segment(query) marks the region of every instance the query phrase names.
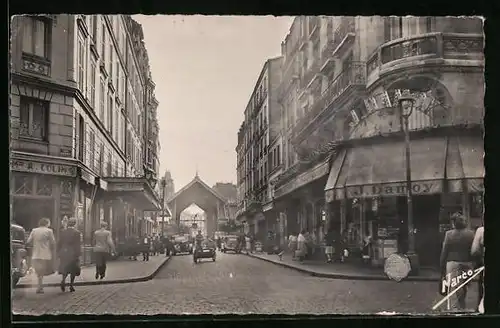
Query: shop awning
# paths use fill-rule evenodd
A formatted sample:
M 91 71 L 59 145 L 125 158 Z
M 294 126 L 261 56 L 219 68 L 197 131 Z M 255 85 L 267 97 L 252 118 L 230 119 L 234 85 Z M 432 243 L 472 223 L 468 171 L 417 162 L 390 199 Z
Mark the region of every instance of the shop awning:
M 448 183 L 448 192 L 462 192 L 466 187 L 469 192 L 484 192 L 484 162 L 483 158 L 484 154 L 484 142 L 481 138 L 470 136 L 458 136 L 449 138 L 447 157 L 446 176 Z
M 336 163 L 332 164 L 332 170 L 338 170 L 338 172 L 330 172 L 330 177 L 338 176 L 334 186 L 330 180 L 325 189 L 327 200 L 347 198 L 360 198 L 380 196 L 391 196 L 406 195 L 406 183 L 405 145 L 403 141 L 359 146 L 347 150 L 343 164 Z M 446 147 L 447 138 L 441 137 L 411 140 L 411 154 L 412 190 L 414 194 L 432 194 L 441 192 L 445 175 Z M 339 156 L 335 161 L 342 162 Z
M 108 197 L 120 197 L 132 204 L 139 210 L 148 211 L 157 211 L 161 209 L 161 204 L 151 186 L 145 178 L 123 177 L 111 177 L 102 179 L 107 182 L 107 193 Z
M 326 202 L 332 202 L 335 198 L 335 187 L 337 183 L 339 176 L 340 171 L 343 165 L 347 152 L 345 149 L 341 150 L 337 157 L 333 161 L 325 188 L 325 193 Z

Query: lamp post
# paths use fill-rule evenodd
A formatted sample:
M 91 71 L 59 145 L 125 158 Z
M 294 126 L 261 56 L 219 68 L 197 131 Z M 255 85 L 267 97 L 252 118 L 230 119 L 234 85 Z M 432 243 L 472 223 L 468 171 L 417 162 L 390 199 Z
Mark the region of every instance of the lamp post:
M 410 147 L 409 118 L 413 111 L 415 100 L 411 95 L 403 95 L 398 98 L 400 113 L 400 121 L 401 127 L 404 131 L 405 139 L 405 152 L 406 174 L 406 187 L 407 209 L 408 248 L 406 256 L 407 255 L 411 265 L 411 272 L 414 274 L 418 274 L 419 266 L 418 256 L 415 250 L 415 239 L 413 217 L 412 191 Z

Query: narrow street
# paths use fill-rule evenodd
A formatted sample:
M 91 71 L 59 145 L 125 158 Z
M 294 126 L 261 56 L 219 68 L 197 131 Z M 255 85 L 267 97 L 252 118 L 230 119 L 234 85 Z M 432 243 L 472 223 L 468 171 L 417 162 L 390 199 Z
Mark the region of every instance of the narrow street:
M 13 299 L 13 314 L 143 314 L 147 315 L 162 314 L 216 314 L 239 313 L 279 314 L 350 314 L 375 313 L 383 311 L 405 313 L 429 313 L 432 307 L 440 298 L 437 292 L 437 282 L 411 282 L 340 280 L 313 277 L 305 274 L 244 255 L 238 255 L 218 253 L 217 261 L 206 260 L 195 266 L 191 256 L 175 256 L 152 281 L 137 283 L 78 287 L 75 293 L 63 293 L 57 288 L 46 288 L 44 295 L 35 294 L 35 289 L 15 289 Z M 475 283 L 468 294 L 468 304 L 474 304 L 477 297 L 477 289 Z

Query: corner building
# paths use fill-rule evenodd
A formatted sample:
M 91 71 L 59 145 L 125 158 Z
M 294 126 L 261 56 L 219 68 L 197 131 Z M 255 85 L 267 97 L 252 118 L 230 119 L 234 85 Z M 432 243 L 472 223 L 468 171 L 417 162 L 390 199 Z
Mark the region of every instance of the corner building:
M 93 243 L 93 233 L 99 226 L 99 221 L 107 221 L 119 248 L 127 237 L 140 234 L 144 210 L 156 210 L 160 207 L 154 188 L 158 164 L 156 150 L 146 146 L 146 136 L 151 128 L 147 121 L 156 121 L 155 113 L 146 110 L 146 104 L 153 98 L 154 86 L 151 82 L 146 52 L 142 39 L 142 29 L 130 16 L 112 15 L 61 15 L 17 16 L 12 20 L 12 63 L 10 97 L 11 194 L 12 208 L 12 220 L 30 230 L 35 227 L 41 217 L 50 218 L 57 238 L 63 216 L 74 216 L 78 221 L 78 229 L 83 233 L 84 263 L 91 262 L 91 250 Z M 152 133 L 153 143 L 157 144 L 157 137 Z M 148 153 L 154 160 L 145 161 Z
M 370 236 L 372 243 L 371 261 L 373 265 L 382 265 L 385 258 L 398 250 L 405 252 L 408 247 L 408 233 L 405 191 L 405 145 L 400 123 L 398 97 L 404 92 L 411 92 L 416 98 L 414 109 L 409 119 L 414 226 L 416 249 L 423 267 L 437 265 L 444 232 L 450 227 L 449 214 L 458 210 L 469 216 L 472 228 L 481 224 L 483 184 L 483 119 L 484 69 L 482 21 L 477 19 L 442 17 L 302 17 L 296 17 L 282 45 L 283 71 L 279 95 L 283 110 L 284 172 L 273 182 L 275 207 L 286 220 L 286 234 L 304 229 L 310 232 L 321 254 L 323 236 L 330 226 L 345 235 L 352 254 L 358 253 L 363 240 Z

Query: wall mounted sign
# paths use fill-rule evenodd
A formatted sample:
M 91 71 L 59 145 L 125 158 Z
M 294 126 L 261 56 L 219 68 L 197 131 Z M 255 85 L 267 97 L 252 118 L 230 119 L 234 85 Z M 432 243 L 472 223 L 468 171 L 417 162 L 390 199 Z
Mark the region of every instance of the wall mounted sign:
M 30 173 L 41 174 L 48 174 L 53 175 L 74 177 L 78 174 L 75 166 L 60 164 L 48 163 L 44 163 L 25 160 L 11 159 L 10 163 L 10 167 L 12 171 L 26 172 Z
M 80 174 L 81 178 L 88 183 L 92 185 L 95 185 L 95 177 L 88 172 L 83 169 L 81 169 Z
M 347 198 L 371 197 L 378 196 L 402 196 L 406 195 L 406 182 L 401 182 L 399 183 L 380 184 L 374 185 L 356 186 L 346 187 L 346 194 Z M 423 181 L 421 182 L 412 182 L 412 193 L 416 195 L 441 193 L 443 181 Z

